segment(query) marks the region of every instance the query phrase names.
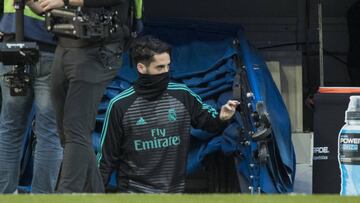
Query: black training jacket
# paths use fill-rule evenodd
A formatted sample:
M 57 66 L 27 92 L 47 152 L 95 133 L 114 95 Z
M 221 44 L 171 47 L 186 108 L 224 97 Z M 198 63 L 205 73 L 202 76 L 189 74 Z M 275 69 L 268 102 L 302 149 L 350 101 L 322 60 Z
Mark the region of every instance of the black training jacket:
M 190 126 L 212 132 L 220 132 L 226 126 L 226 122 L 222 122 L 219 118 L 218 112 L 213 108 L 202 102 L 200 97 L 194 93 L 186 85 L 175 83 L 169 83 L 167 88 L 159 99 L 152 101 L 145 100 L 131 87 L 112 99 L 109 104 L 106 114 L 102 132 L 100 150 L 98 156 L 98 160 L 100 171 L 105 184 L 107 183 L 113 170 L 117 171 L 118 188 L 122 192 L 167 193 L 178 193 L 184 191 L 187 159 L 190 137 Z

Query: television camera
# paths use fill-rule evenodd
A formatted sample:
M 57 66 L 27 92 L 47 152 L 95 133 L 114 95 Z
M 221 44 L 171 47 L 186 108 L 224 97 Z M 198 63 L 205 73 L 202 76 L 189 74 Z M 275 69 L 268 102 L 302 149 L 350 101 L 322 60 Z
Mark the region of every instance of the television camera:
M 116 21 L 118 17 L 117 11 L 109 11 L 105 9 L 100 9 L 92 15 L 84 14 L 80 8 L 68 8 L 67 7 L 63 8 L 53 9 L 45 14 L 45 25 L 47 30 L 52 32 L 58 36 L 67 37 L 78 39 L 93 40 L 100 40 L 108 37 L 112 34 L 118 31 L 120 25 L 116 24 Z
M 28 87 L 31 85 L 31 67 L 37 63 L 39 59 L 39 50 L 37 44 L 33 42 L 17 42 L 7 43 L 3 42 L 5 43 L 0 43 L 0 60 L 3 64 L 11 67 L 11 70 L 3 75 L 5 81 L 10 88 L 10 96 L 26 96 Z

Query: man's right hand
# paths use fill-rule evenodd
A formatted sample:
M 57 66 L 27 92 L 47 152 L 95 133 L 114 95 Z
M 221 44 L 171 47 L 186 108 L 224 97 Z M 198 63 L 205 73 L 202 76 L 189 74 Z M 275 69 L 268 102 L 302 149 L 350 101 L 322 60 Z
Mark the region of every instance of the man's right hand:
M 226 104 L 221 107 L 221 109 L 220 113 L 219 118 L 224 121 L 228 120 L 234 116 L 237 106 L 241 103 L 239 101 L 233 100 L 229 100 Z

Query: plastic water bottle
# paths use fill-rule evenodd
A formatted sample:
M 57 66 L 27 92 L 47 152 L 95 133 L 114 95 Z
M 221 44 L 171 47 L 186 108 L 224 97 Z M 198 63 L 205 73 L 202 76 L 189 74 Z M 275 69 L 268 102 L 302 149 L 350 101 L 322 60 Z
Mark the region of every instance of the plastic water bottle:
M 340 195 L 360 195 L 360 96 L 350 96 L 350 100 L 347 111 L 345 113 L 345 124 L 340 131 L 338 138 L 338 158 L 341 175 L 341 188 Z

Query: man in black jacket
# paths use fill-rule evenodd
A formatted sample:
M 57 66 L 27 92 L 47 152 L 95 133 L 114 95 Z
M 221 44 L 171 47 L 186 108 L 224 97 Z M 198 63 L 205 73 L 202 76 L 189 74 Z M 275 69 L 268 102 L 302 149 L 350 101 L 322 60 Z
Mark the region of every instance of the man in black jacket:
M 57 191 L 63 193 L 86 192 L 104 192 L 101 176 L 97 167 L 95 155 L 92 145 L 92 132 L 94 128 L 98 106 L 107 85 L 116 75 L 122 63 L 122 54 L 124 45 L 129 34 L 128 20 L 130 0 L 40 0 L 40 4 L 44 11 L 65 7 L 81 7 L 82 14 L 86 15 L 91 24 L 95 20 L 105 20 L 110 19 L 112 22 L 111 29 L 106 31 L 108 35 L 105 37 L 95 35 L 94 39 L 87 38 L 58 35 L 59 43 L 56 50 L 53 66 L 52 79 L 52 92 L 60 138 L 64 149 L 64 156 Z M 95 27 L 92 27 L 94 31 L 99 30 Z M 105 16 L 110 13 L 112 16 Z M 88 36 L 92 36 L 91 32 Z
M 225 127 L 234 114 L 238 102 L 230 100 L 221 109 L 220 114 L 213 108 L 203 103 L 200 97 L 183 84 L 169 82 L 170 46 L 156 38 L 145 36 L 137 40 L 132 47 L 132 56 L 138 72 L 139 77 L 134 86 L 124 91 L 110 101 L 104 123 L 101 140 L 101 149 L 98 155 L 98 161 L 103 180 L 106 185 L 113 170 L 117 170 L 118 189 L 122 192 L 167 193 L 176 193 L 183 192 L 185 185 L 186 163 L 190 138 L 190 126 L 203 129 L 212 132 L 221 132 Z

